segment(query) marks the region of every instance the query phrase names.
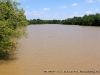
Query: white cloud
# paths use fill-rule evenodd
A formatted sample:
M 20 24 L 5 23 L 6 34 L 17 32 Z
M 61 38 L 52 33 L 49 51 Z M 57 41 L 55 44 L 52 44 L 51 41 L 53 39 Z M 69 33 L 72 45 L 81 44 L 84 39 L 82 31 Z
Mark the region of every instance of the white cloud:
M 76 15 L 79 13 L 77 12 L 72 13 Z
M 92 14 L 92 12 L 90 11 L 86 11 L 86 14 Z
M 62 14 L 64 16 L 67 14 Z
M 66 6 L 64 5 L 62 6 L 59 7 L 61 8 L 66 8 Z
M 53 16 L 53 17 L 57 17 L 58 15 L 58 13 L 56 11 Z
M 40 15 L 39 12 L 35 11 L 34 11 L 31 13 L 35 16 L 39 16 Z
M 25 11 L 25 15 L 31 15 L 31 13 L 27 11 Z
M 96 0 L 99 2 L 100 2 L 100 0 Z
M 50 8 L 43 8 L 43 10 L 50 10 Z
M 90 3 L 96 1 L 94 0 L 86 0 L 87 3 Z
M 68 18 L 79 17 L 85 16 L 83 15 L 85 14 L 80 14 L 77 12 L 73 12 L 75 13 L 70 14 Z
M 44 13 L 46 12 L 39 11 L 41 12 L 35 11 L 30 11 L 32 12 L 26 11 L 25 10 L 25 14 L 28 20 L 29 19 L 37 19 L 38 18 L 43 19 L 43 18 L 45 14 Z
M 54 19 L 59 20 L 57 19 L 61 20 L 66 19 L 64 17 L 66 16 L 62 17 L 64 16 L 59 16 L 57 12 L 55 12 L 55 13 L 51 15 L 49 14 L 42 17 L 42 19 L 49 20 L 53 20 Z
M 77 6 L 79 4 L 76 3 L 74 3 L 70 6 Z
M 27 0 L 15 0 L 18 2 L 25 1 L 29 1 Z
M 37 19 L 38 18 L 48 20 L 57 19 L 61 19 L 62 17 L 63 16 L 59 16 L 58 13 L 59 12 L 56 12 L 51 15 L 41 11 L 41 12 L 36 11 L 30 12 L 26 11 L 25 14 L 27 17 L 27 19 Z
M 29 1 L 27 0 L 21 0 L 24 1 Z
M 77 17 L 81 17 L 85 15 L 79 14 L 73 14 L 68 17 L 70 18 Z
M 44 12 L 40 12 L 34 11 L 33 10 L 32 15 L 37 16 L 42 16 L 40 15 L 44 14 Z
M 29 6 L 26 6 L 26 8 L 29 8 Z
M 100 9 L 95 9 L 95 11 L 98 11 Z
M 100 2 L 100 0 L 86 0 L 86 3 L 91 3 L 96 2 Z

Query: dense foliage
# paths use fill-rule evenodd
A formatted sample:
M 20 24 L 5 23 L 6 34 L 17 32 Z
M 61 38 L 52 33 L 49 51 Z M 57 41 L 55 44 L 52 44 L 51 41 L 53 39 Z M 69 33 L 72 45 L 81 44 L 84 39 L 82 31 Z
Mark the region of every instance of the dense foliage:
M 97 14 L 93 15 L 95 14 L 85 15 L 82 17 L 77 17 L 69 18 L 65 20 L 64 19 L 62 23 L 64 24 L 75 25 L 80 25 L 87 26 L 85 25 L 92 26 L 100 26 L 100 14 L 98 12 Z
M 32 20 L 28 20 L 29 24 L 61 24 L 61 20 L 44 20 L 38 19 L 34 19 Z
M 28 25 L 26 18 L 24 14 L 24 10 L 22 9 L 17 8 L 17 7 L 20 3 L 10 0 L 0 0 L 0 59 L 3 59 L 8 58 L 11 53 L 15 50 L 16 46 L 16 42 L 15 38 L 18 38 L 24 34 L 25 34 L 25 28 L 22 27 L 26 27 L 24 26 Z
M 29 20 L 27 21 L 31 24 L 64 24 L 68 25 L 66 24 L 71 25 L 78 25 L 87 26 L 85 25 L 90 26 L 100 26 L 100 14 L 98 13 L 96 14 L 85 15 L 82 17 L 76 17 L 70 18 L 63 20 L 45 20 L 37 19 Z

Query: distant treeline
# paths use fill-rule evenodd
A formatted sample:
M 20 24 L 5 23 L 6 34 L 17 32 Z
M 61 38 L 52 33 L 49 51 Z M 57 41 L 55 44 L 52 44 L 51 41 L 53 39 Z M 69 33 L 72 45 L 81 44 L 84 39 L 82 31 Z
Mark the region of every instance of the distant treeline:
M 62 24 L 62 20 L 46 20 L 38 19 L 34 19 L 32 20 L 28 20 L 29 24 Z
M 28 20 L 29 24 L 59 24 L 72 25 L 81 25 L 86 26 L 84 25 L 91 26 L 100 26 L 100 14 L 98 13 L 94 14 L 85 15 L 82 17 L 76 17 L 70 18 L 63 20 L 44 20 L 38 19 Z

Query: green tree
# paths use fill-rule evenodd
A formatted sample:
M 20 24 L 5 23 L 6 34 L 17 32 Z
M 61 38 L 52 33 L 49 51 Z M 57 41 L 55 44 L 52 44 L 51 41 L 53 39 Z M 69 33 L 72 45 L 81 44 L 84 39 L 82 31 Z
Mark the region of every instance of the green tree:
M 23 9 L 20 9 L 17 7 L 20 3 L 10 0 L 0 0 L 0 59 L 4 59 L 9 57 L 12 52 L 16 49 L 16 45 L 17 41 L 16 43 L 15 38 L 17 38 L 21 37 L 21 36 L 26 34 L 25 31 L 25 26 L 29 25 L 28 24 L 26 18 L 27 17 L 23 14 L 25 13 Z

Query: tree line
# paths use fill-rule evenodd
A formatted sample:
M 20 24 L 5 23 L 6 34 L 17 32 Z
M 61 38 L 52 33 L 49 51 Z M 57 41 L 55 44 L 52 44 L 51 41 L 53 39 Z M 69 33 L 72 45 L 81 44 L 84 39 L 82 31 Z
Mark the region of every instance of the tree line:
M 30 23 L 28 24 L 62 24 L 62 21 L 60 20 L 44 20 L 37 18 L 39 19 L 32 19 L 34 20 L 30 19 L 32 20 L 26 20 Z
M 16 48 L 17 43 L 16 38 L 18 38 L 22 36 L 22 35 L 26 35 L 25 29 L 24 26 L 25 28 L 28 24 L 26 17 L 24 14 L 25 13 L 24 9 L 20 8 L 20 10 L 17 6 L 21 4 L 15 1 L 9 0 L 0 0 L 0 59 L 4 59 L 9 58 L 9 56 L 13 54 L 13 53 Z
M 76 25 L 89 26 L 100 26 L 100 14 L 98 13 L 94 14 L 92 14 L 86 15 L 86 14 L 82 17 L 78 17 L 74 16 L 73 18 L 69 18 L 64 20 L 45 20 L 39 19 L 35 19 L 31 20 L 33 19 L 29 20 L 28 19 L 29 24 L 59 24 L 72 25 Z

